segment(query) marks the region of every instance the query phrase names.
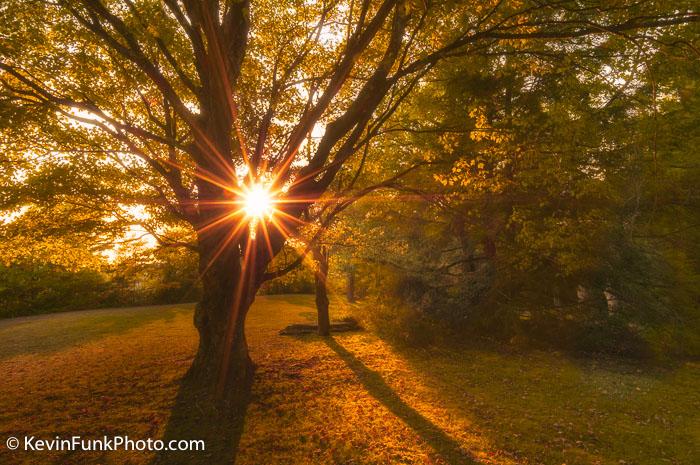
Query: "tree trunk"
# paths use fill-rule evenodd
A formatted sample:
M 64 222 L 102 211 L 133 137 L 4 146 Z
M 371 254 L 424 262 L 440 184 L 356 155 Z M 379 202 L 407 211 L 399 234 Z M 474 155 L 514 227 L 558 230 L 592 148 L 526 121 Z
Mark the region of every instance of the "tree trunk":
M 245 398 L 252 383 L 254 366 L 250 357 L 244 330 L 247 313 L 254 300 L 258 285 L 251 265 L 243 266 L 238 247 L 233 246 L 227 247 L 217 256 L 216 245 L 220 243 L 220 237 L 200 239 L 200 272 L 203 289 L 202 297 L 195 310 L 194 323 L 199 333 L 199 347 L 187 376 L 211 394 L 216 400 L 226 405 L 235 405 Z
M 315 275 L 315 297 L 318 316 L 318 333 L 322 336 L 330 336 L 329 301 L 327 291 L 328 259 L 328 251 L 324 246 L 313 250 L 314 257 L 317 263 Z
M 346 298 L 349 303 L 355 303 L 355 265 L 349 265 L 346 274 L 347 278 L 346 289 Z

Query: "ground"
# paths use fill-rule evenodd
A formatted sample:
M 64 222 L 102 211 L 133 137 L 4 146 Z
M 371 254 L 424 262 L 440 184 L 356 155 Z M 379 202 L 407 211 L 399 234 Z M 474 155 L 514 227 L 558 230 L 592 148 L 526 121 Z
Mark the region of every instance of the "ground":
M 700 464 L 700 364 L 684 362 L 667 369 L 607 360 L 575 359 L 552 352 L 510 352 L 481 349 L 410 349 L 393 347 L 368 331 L 334 336 L 327 340 L 316 336 L 294 337 L 277 335 L 284 325 L 314 319 L 311 296 L 258 297 L 248 321 L 249 344 L 258 369 L 237 450 L 237 464 L 471 464 Z M 149 464 L 155 456 L 144 452 L 9 452 L 4 444 L 7 437 L 31 435 L 46 439 L 79 435 L 86 438 L 125 434 L 132 438 L 161 438 L 172 424 L 180 381 L 196 349 L 196 334 L 192 325 L 192 305 L 83 311 L 0 321 L 0 464 Z M 222 431 L 215 444 L 207 443 L 207 452 L 191 452 L 202 463 L 214 463 L 222 452 L 233 456 L 237 441 Z M 194 439 L 207 425 L 200 423 L 183 433 Z M 335 317 L 348 309 L 335 302 Z

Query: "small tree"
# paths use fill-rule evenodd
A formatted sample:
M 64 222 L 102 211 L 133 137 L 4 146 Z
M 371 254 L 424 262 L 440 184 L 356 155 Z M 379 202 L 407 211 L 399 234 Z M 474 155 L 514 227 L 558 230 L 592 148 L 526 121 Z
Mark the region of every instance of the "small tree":
M 327 285 L 329 265 L 329 252 L 327 247 L 323 246 L 318 246 L 313 248 L 313 258 L 316 263 L 315 278 L 315 300 L 318 316 L 318 334 L 322 336 L 330 336 L 330 327 L 329 304 Z

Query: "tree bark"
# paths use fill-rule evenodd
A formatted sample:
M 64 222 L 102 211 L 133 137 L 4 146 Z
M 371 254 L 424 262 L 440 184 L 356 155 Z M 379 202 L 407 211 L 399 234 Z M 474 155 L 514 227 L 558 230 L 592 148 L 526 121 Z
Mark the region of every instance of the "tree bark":
M 242 261 L 239 247 L 233 244 L 227 247 L 220 248 L 223 232 L 214 234 L 199 240 L 200 254 L 200 272 L 203 289 L 202 297 L 195 310 L 194 323 L 199 333 L 199 343 L 198 350 L 188 374 L 189 378 L 211 393 L 212 397 L 226 405 L 235 405 L 246 397 L 253 380 L 254 366 L 250 357 L 244 330 L 247 313 L 254 300 L 259 283 L 255 278 L 254 267 Z
M 328 261 L 328 250 L 324 247 L 315 247 L 313 251 L 314 257 L 317 264 L 315 275 L 315 296 L 318 318 L 318 334 L 322 336 L 330 336 L 329 302 L 327 290 Z
M 349 303 L 355 303 L 355 265 L 349 265 L 346 272 L 347 279 L 346 286 L 346 298 Z

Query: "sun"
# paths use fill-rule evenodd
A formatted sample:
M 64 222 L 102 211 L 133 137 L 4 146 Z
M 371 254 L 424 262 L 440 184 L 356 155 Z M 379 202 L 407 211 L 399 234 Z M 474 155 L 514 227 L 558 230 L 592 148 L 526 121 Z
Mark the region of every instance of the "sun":
M 269 190 L 263 184 L 254 184 L 248 187 L 243 194 L 243 210 L 247 217 L 256 220 L 261 220 L 267 217 L 271 217 L 274 211 L 274 207 L 275 201 L 273 196 Z

